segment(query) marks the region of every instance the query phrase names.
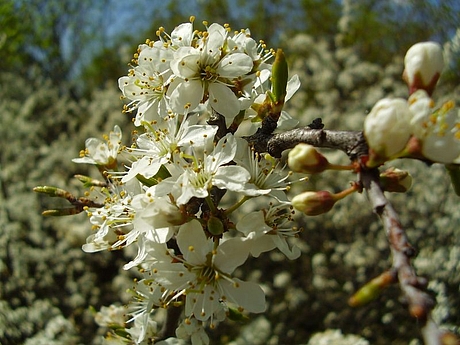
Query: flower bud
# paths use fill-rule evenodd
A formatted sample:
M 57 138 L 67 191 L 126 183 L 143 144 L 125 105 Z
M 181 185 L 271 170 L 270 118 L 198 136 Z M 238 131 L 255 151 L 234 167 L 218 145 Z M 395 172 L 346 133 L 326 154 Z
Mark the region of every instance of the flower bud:
M 302 143 L 297 145 L 289 152 L 288 159 L 288 164 L 291 170 L 295 172 L 315 174 L 313 173 L 320 173 L 327 169 L 329 163 L 327 159 L 321 154 L 311 145 Z
M 411 115 L 407 101 L 401 98 L 391 99 L 388 98 L 378 101 L 366 118 L 364 122 L 364 134 L 370 149 L 370 166 L 376 166 L 395 156 L 405 148 L 411 134 L 410 121 L 410 115 Z
M 314 216 L 322 214 L 327 212 L 332 209 L 337 200 L 334 194 L 327 191 L 307 191 L 295 196 L 292 200 L 292 204 L 294 208 L 304 213 L 309 216 Z
M 430 96 L 433 92 L 444 66 L 444 62 L 442 48 L 437 42 L 421 42 L 412 46 L 407 52 L 404 61 L 405 65 L 405 69 L 403 73 L 403 79 L 408 83 L 410 95 L 418 89 L 422 89 L 427 91 Z
M 403 171 L 399 169 L 395 168 L 391 168 L 380 174 L 380 182 L 384 190 L 390 192 L 394 192 L 403 193 L 407 191 L 411 188 L 412 182 L 412 176 L 407 171 Z

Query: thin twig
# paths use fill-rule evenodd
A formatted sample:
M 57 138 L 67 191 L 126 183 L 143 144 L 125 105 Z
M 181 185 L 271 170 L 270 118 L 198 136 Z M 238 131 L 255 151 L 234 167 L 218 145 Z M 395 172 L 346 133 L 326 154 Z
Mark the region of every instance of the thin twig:
M 383 191 L 379 183 L 379 173 L 377 169 L 368 169 L 363 166 L 360 175 L 363 186 L 366 190 L 374 211 L 382 220 L 390 246 L 392 257 L 392 268 L 397 271 L 397 276 L 401 290 L 408 304 L 410 314 L 414 317 L 418 319 L 422 326 L 422 332 L 426 345 L 441 345 L 440 332 L 437 325 L 433 322 L 430 315 L 431 311 L 435 304 L 434 300 L 424 291 L 427 285 L 426 279 L 417 276 L 411 264 L 411 258 L 415 256 L 415 251 L 409 242 L 408 238 L 400 222 L 399 217 L 392 205 L 385 196 Z
M 408 304 L 410 313 L 413 317 L 417 318 L 422 326 L 422 335 L 426 345 L 443 345 L 443 335 L 449 334 L 441 332 L 437 324 L 431 319 L 431 312 L 435 304 L 431 296 L 426 293 L 427 280 L 417 276 L 410 260 L 415 256 L 415 251 L 409 242 L 407 235 L 400 222 L 398 214 L 385 196 L 380 183 L 379 170 L 375 168 L 367 168 L 365 164 L 368 154 L 368 147 L 362 132 L 352 131 L 336 131 L 319 128 L 306 127 L 291 130 L 280 134 L 265 133 L 260 131 L 248 139 L 249 142 L 254 141 L 259 143 L 257 150 L 268 151 L 273 157 L 280 157 L 284 150 L 293 148 L 300 143 L 304 143 L 323 148 L 337 149 L 346 153 L 352 161 L 360 163 L 359 179 L 362 187 L 366 190 L 374 212 L 382 219 L 392 255 L 392 269 L 396 274 L 402 293 Z

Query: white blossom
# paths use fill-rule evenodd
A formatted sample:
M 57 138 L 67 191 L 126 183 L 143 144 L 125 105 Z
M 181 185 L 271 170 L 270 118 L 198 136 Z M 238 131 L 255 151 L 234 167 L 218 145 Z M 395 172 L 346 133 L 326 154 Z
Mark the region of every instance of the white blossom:
M 247 241 L 250 245 L 250 251 L 252 256 L 257 257 L 262 253 L 277 248 L 291 260 L 297 259 L 301 253 L 298 247 L 289 245 L 287 241 L 290 237 L 295 237 L 299 231 L 297 228 L 287 226 L 287 223 L 292 221 L 292 210 L 288 207 L 283 206 L 271 207 L 267 210 L 254 211 L 246 215 L 237 223 L 236 228 L 246 235 Z
M 109 135 L 104 137 L 104 141 L 97 138 L 88 138 L 85 143 L 85 150 L 80 153 L 80 158 L 71 159 L 74 163 L 83 163 L 104 166 L 111 168 L 116 164 L 119 149 L 121 144 L 122 134 L 120 127 L 115 124 L 113 131 L 110 132 Z
M 149 131 L 141 135 L 137 140 L 137 148 L 130 148 L 129 152 L 136 156 L 142 157 L 133 162 L 127 174 L 122 178 L 122 182 L 125 183 L 134 178 L 139 174 L 148 179 L 156 175 L 162 165 L 172 162 L 174 154 L 178 154 L 181 150 L 187 152 L 191 152 L 191 148 L 200 149 L 204 149 L 213 138 L 218 128 L 210 125 L 200 125 L 196 124 L 196 116 L 189 116 L 180 121 L 179 116 L 168 116 L 159 124 L 148 126 Z
M 217 24 L 211 24 L 208 29 L 206 35 L 201 38 L 197 47 L 180 47 L 174 54 L 174 58 L 170 65 L 175 76 L 169 92 L 172 110 L 178 113 L 183 113 L 187 109 L 193 110 L 200 103 L 209 99 L 209 106 L 220 114 L 232 118 L 240 112 L 240 103 L 233 89 L 233 82 L 241 78 L 252 70 L 253 66 L 252 58 L 246 54 L 232 51 L 227 54 L 223 54 L 228 32 L 225 28 Z
M 192 197 L 203 198 L 207 197 L 212 187 L 234 191 L 243 191 L 246 183 L 250 177 L 248 171 L 242 167 L 234 165 L 226 165 L 232 161 L 235 156 L 237 148 L 237 144 L 233 135 L 229 134 L 219 140 L 212 153 L 206 153 L 202 159 L 195 157 L 190 157 L 191 163 L 184 160 L 181 174 L 177 176 L 173 176 L 164 180 L 153 188 L 152 193 L 158 196 L 165 195 L 171 193 L 178 205 L 186 204 Z
M 192 316 L 201 321 L 206 321 L 222 311 L 223 304 L 230 303 L 245 311 L 258 313 L 265 309 L 265 296 L 259 285 L 255 283 L 242 281 L 232 276 L 233 271 L 247 260 L 250 246 L 241 238 L 234 238 L 221 242 L 216 242 L 211 238 L 207 238 L 200 223 L 196 219 L 181 226 L 177 236 L 177 244 L 183 256 L 182 263 L 173 263 L 160 266 L 155 264 L 156 272 L 153 276 L 153 280 L 158 275 L 158 282 L 166 288 L 178 291 L 179 295 L 184 293 L 186 298 L 185 307 L 185 314 L 188 318 Z
M 120 90 L 123 92 L 123 96 L 132 101 L 124 107 L 126 112 L 130 112 L 137 109 L 137 112 L 134 124 L 139 127 L 144 121 L 152 121 L 166 114 L 169 107 L 166 97 L 167 86 L 171 73 L 169 65 L 173 55 L 173 51 L 164 46 L 159 40 L 150 45 L 143 44 L 139 47 L 138 66 L 131 69 L 128 76 L 121 77 L 118 82 Z

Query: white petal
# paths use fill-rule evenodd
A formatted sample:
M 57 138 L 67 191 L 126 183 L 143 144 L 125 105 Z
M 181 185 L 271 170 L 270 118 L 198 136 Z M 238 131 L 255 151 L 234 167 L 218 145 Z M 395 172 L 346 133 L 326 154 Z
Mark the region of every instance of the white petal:
M 193 24 L 191 23 L 182 23 L 174 29 L 171 33 L 171 40 L 174 46 L 186 46 L 191 44 L 191 41 L 193 37 Z
M 206 167 L 207 171 L 214 172 L 221 166 L 231 161 L 234 157 L 236 153 L 237 149 L 237 144 L 234 136 L 228 133 L 225 137 L 221 138 L 214 149 L 213 154 L 206 157 Z
M 263 211 L 255 211 L 257 212 L 252 212 L 246 215 L 237 223 L 236 227 L 238 231 L 242 232 L 247 237 L 249 233 L 254 232 L 256 237 L 262 236 L 266 230 L 267 231 L 272 230 L 265 222 L 264 215 Z
M 274 237 L 272 239 L 278 248 L 288 259 L 293 260 L 297 259 L 301 254 L 301 253 L 300 249 L 296 246 L 292 246 L 292 249 L 290 248 L 286 238 L 280 236 L 272 235 L 266 235 Z
M 125 183 L 130 180 L 134 178 L 139 174 L 143 176 L 148 179 L 156 174 L 161 166 L 160 162 L 156 161 L 152 162 L 150 158 L 145 156 L 140 159 L 132 163 L 132 165 L 128 173 L 122 178 L 122 182 Z
M 188 145 L 192 142 L 195 147 L 204 147 L 207 141 L 212 139 L 217 131 L 217 126 L 203 125 L 193 125 L 186 128 L 184 133 L 181 139 L 178 143 L 178 146 Z
M 177 237 L 177 243 L 183 255 L 187 262 L 193 265 L 203 265 L 206 261 L 206 256 L 212 249 L 212 240 L 208 240 L 201 225 L 198 220 L 194 220 L 182 225 L 179 230 Z
M 240 109 L 240 104 L 237 98 L 230 88 L 218 82 L 214 82 L 209 85 L 209 103 L 212 108 L 220 114 L 226 117 L 233 118 L 239 113 Z
M 200 73 L 200 56 L 197 54 L 193 55 L 189 55 L 182 58 L 179 62 L 177 66 L 178 70 L 176 74 L 180 77 L 185 79 L 186 78 L 190 78 L 199 77 Z
M 214 256 L 213 261 L 214 264 L 217 269 L 224 273 L 231 274 L 234 270 L 245 262 L 248 256 L 249 252 L 249 247 L 246 241 L 240 238 L 233 238 L 224 242 L 218 246 L 216 255 Z
M 205 321 L 209 319 L 216 311 L 222 307 L 219 301 L 219 294 L 217 290 L 213 287 L 207 284 L 203 289 L 203 290 L 197 293 L 187 292 L 185 314 L 189 315 L 193 314 L 196 319 L 201 321 Z
M 216 58 L 220 56 L 220 51 L 224 44 L 225 39 L 227 35 L 227 32 L 225 28 L 219 24 L 214 23 L 209 26 L 207 31 L 208 33 L 208 37 L 204 48 L 206 52 L 204 52 L 207 57 L 212 57 Z
M 290 79 L 287 84 L 286 89 L 286 94 L 285 101 L 288 101 L 293 95 L 300 87 L 301 85 L 300 80 L 298 75 L 297 74 L 290 78 Z
M 244 187 L 246 182 L 250 179 L 250 175 L 248 171 L 241 167 L 237 166 L 225 166 L 219 168 L 213 180 L 213 185 L 221 189 L 226 189 L 234 191 L 241 191 Z
M 154 228 L 149 231 L 146 235 L 147 239 L 148 239 L 154 242 L 161 243 L 166 243 L 173 236 L 174 232 L 174 227 L 166 227 L 162 228 Z
M 234 278 L 234 283 L 228 281 L 223 279 L 219 282 L 219 286 L 221 289 L 221 297 L 226 301 L 233 303 L 238 306 L 249 312 L 258 313 L 265 311 L 266 307 L 265 302 L 265 295 L 263 291 L 259 285 L 255 283 L 249 282 L 244 282 L 238 279 Z
M 204 89 L 201 81 L 197 80 L 192 80 L 186 81 L 184 80 L 175 88 L 170 97 L 170 105 L 173 111 L 181 114 L 185 114 L 185 106 L 188 105 L 190 110 L 196 108 L 201 101 L 203 97 Z
M 248 242 L 250 246 L 250 252 L 253 257 L 259 257 L 261 253 L 269 251 L 274 249 L 276 246 L 273 240 L 273 237 L 277 237 L 278 236 L 268 235 L 264 235 L 261 237 L 259 237 L 253 240 L 252 239 L 248 240 Z
M 251 58 L 247 55 L 242 53 L 236 53 L 232 54 L 227 54 L 219 63 L 216 70 L 220 77 L 227 78 L 234 78 L 242 76 L 248 73 L 252 70 L 253 66 L 253 62 Z

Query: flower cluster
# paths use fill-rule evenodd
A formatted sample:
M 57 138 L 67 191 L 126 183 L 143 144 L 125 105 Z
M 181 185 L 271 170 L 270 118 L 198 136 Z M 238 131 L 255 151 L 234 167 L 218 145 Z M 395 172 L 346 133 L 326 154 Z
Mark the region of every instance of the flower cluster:
M 118 126 L 104 141 L 93 138 L 87 140 L 86 148 L 74 162 L 96 165 L 103 174 L 105 181 L 84 180 L 91 186 L 88 196 L 95 202 L 94 207 L 85 207 L 94 231 L 82 249 L 88 252 L 120 249 L 132 245 L 137 245 L 137 256 L 125 264 L 124 269 L 138 268 L 141 276 L 133 290 L 135 301 L 128 311 L 132 325 L 125 335 L 130 341 L 140 344 L 156 337 L 156 326 L 150 316 L 158 309 L 183 307 L 182 321 L 176 331 L 178 338 L 191 338 L 192 343 L 208 343 L 205 326 L 214 327 L 228 316 L 250 312 L 259 313 L 265 310 L 265 294 L 257 283 L 243 281 L 234 276 L 235 269 L 242 265 L 249 256 L 257 257 L 263 253 L 277 248 L 290 259 L 298 258 L 301 252 L 291 241 L 299 230 L 291 225 L 293 212 L 286 194 L 289 174 L 278 160 L 263 152 L 256 152 L 238 133 L 239 127 L 245 120 L 254 130 L 263 118 L 270 115 L 271 107 L 278 110 L 299 86 L 297 77 L 287 82 L 287 68 L 279 68 L 284 74 L 273 75 L 269 59 L 278 54 L 251 38 L 249 29 L 233 33 L 228 26 L 205 23 L 206 31 L 194 30 L 193 21 L 177 26 L 169 35 L 160 27 L 157 40 L 140 45 L 129 74 L 119 79 L 119 86 L 127 102 L 124 112 L 135 112 L 134 123 L 144 132 L 135 134 L 134 145 L 127 147 L 121 144 L 121 131 Z M 244 202 L 265 197 L 267 208 L 253 206 L 255 210 L 244 215 L 237 214 Z M 269 83 L 280 79 L 286 82 L 275 84 L 284 91 L 275 90 Z M 276 115 L 282 119 L 291 120 L 285 112 Z
M 375 166 L 392 159 L 400 157 L 412 157 L 433 162 L 448 164 L 460 162 L 460 109 L 455 107 L 452 101 L 446 102 L 437 108 L 431 96 L 442 71 L 443 67 L 443 58 L 441 46 L 433 42 L 423 42 L 416 44 L 409 49 L 405 58 L 405 68 L 403 76 L 409 87 L 410 95 L 408 99 L 398 98 L 386 98 L 377 102 L 367 117 L 364 124 L 364 131 L 370 150 L 370 157 L 369 166 Z
M 276 249 L 292 260 L 301 255 L 293 240 L 300 230 L 293 225 L 293 207 L 312 217 L 326 213 L 341 199 L 366 187 L 361 179 L 339 193 L 305 191 L 289 200 L 287 190 L 293 181 L 285 163 L 266 152 L 276 129 L 286 130 L 295 122 L 282 108 L 300 85 L 296 76 L 288 80 L 287 64 L 282 51 L 267 50 L 265 44 L 254 40 L 247 29 L 234 32 L 226 25 L 204 23 L 205 31 L 195 30 L 193 17 L 190 22 L 179 25 L 169 34 L 161 27 L 157 33 L 158 39 L 139 46 L 128 75 L 119 79 L 119 87 L 126 102 L 124 112 L 134 114 L 133 121 L 136 128 L 132 146 L 123 146 L 121 129 L 117 126 L 102 140 L 91 138 L 74 162 L 95 165 L 104 177 L 102 181 L 83 176 L 77 176 L 89 189 L 83 198 L 77 198 L 62 189 L 47 186 L 37 187 L 36 191 L 67 199 L 75 208 L 48 211 L 48 215 L 64 215 L 86 211 L 94 231 L 83 246 L 84 251 L 116 250 L 137 245 L 137 251 L 124 266 L 126 270 L 137 269 L 133 298 L 126 314 L 118 308 L 103 308 L 97 316 L 98 323 L 115 329 L 111 339 L 114 343 L 147 344 L 160 339 L 154 315 L 160 309 L 172 310 L 169 315 L 178 315 L 175 336 L 180 339 L 190 339 L 193 344 L 209 344 L 206 327 L 213 328 L 227 318 L 242 319 L 246 312 L 259 313 L 265 311 L 265 293 L 256 282 L 242 281 L 236 271 L 250 256 L 257 258 L 263 253 Z M 365 119 L 364 132 L 369 152 L 357 158 L 349 165 L 332 165 L 313 145 L 307 145 L 309 133 L 319 134 L 310 141 L 316 145 L 319 139 L 328 140 L 321 121 L 312 123 L 304 132 L 299 145 L 291 150 L 287 162 L 295 173 L 317 174 L 327 170 L 369 171 L 392 158 L 407 157 L 448 164 L 452 175 L 460 180 L 460 171 L 454 171 L 460 161 L 460 114 L 451 101 L 436 108 L 431 96 L 442 69 L 442 53 L 439 45 L 429 42 L 415 45 L 407 53 L 404 77 L 409 86 L 410 98 L 381 99 Z M 380 188 L 390 192 L 406 192 L 413 181 L 409 174 L 390 168 L 380 175 Z M 370 290 L 380 292 L 381 283 L 374 280 Z M 354 145 L 362 133 L 349 132 Z M 337 140 L 325 146 L 343 148 Z M 263 135 L 264 147 L 256 141 Z M 158 341 L 167 344 L 178 339 Z
M 124 96 L 131 101 L 124 109 L 129 112 L 137 109 L 135 125 L 138 126 L 145 122 L 155 121 L 163 117 L 170 111 L 176 114 L 187 114 L 201 104 L 206 104 L 208 108 L 224 116 L 229 125 L 240 112 L 249 108 L 258 94 L 256 88 L 269 78 L 271 66 L 266 63 L 274 52 L 265 49 L 265 44 L 257 42 L 251 38 L 249 30 L 245 30 L 232 34 L 230 27 L 217 24 L 206 25 L 206 31 L 193 30 L 193 22 L 178 25 L 169 36 L 161 27 L 157 32 L 159 40 L 140 45 L 134 59 L 136 66 L 130 70 L 129 75 L 119 79 L 119 86 Z

